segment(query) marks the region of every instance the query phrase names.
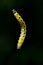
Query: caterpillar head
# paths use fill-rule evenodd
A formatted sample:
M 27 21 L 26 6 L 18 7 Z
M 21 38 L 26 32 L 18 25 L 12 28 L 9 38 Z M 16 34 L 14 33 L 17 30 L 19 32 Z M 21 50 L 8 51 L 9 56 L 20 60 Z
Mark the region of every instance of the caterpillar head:
M 15 9 L 12 10 L 13 14 L 17 11 Z

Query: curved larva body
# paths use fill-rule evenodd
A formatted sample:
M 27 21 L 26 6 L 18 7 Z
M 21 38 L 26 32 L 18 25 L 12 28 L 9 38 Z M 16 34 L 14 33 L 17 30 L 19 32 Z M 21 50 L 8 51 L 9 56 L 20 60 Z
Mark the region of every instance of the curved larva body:
M 21 48 L 22 45 L 26 36 L 26 25 L 22 18 L 17 12 L 17 10 L 16 12 L 13 8 L 13 11 L 14 15 L 20 24 L 21 29 L 21 33 L 17 44 L 17 49 Z

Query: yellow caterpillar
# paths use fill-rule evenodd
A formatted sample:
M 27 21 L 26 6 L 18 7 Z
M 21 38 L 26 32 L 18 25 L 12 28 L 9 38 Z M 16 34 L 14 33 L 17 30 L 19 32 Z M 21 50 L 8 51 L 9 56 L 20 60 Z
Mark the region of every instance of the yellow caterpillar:
M 21 29 L 21 33 L 17 44 L 17 49 L 20 49 L 23 43 L 26 36 L 26 25 L 24 21 L 17 11 L 14 9 L 12 10 L 15 17 L 18 21 L 20 25 Z

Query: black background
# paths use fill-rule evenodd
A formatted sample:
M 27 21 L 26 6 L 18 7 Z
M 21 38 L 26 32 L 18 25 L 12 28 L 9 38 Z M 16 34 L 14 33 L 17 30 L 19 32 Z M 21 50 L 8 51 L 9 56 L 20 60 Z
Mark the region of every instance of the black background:
M 12 3 L 10 0 L 8 1 L 6 0 L 5 2 L 4 0 L 1 2 L 0 0 L 0 65 L 3 65 L 1 64 L 6 65 L 14 65 L 18 64 L 19 65 L 20 64 L 21 65 L 25 64 L 23 65 L 29 65 L 27 64 L 31 65 L 29 64 L 33 65 L 31 64 L 36 65 L 41 64 L 39 65 L 43 64 L 43 5 L 42 1 L 37 1 L 39 0 L 35 1 L 30 1 L 32 0 L 28 1 L 24 0 L 22 1 L 18 1 L 20 0 L 16 1 L 12 0 Z M 27 27 L 27 35 L 25 40 L 21 48 L 22 49 L 17 50 L 17 46 L 16 48 L 18 39 L 20 32 L 20 27 L 18 22 L 14 16 L 13 17 L 12 10 L 13 8 L 16 9 L 17 12 L 21 15 L 25 22 Z

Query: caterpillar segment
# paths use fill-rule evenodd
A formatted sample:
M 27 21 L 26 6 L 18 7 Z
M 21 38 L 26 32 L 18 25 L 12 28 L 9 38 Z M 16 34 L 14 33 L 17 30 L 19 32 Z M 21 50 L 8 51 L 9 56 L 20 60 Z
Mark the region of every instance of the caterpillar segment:
M 15 9 L 11 10 L 13 11 L 14 16 L 18 21 L 20 25 L 21 29 L 21 31 L 19 39 L 17 45 L 17 49 L 20 49 L 25 39 L 26 35 L 26 25 L 24 21 L 17 11 Z

